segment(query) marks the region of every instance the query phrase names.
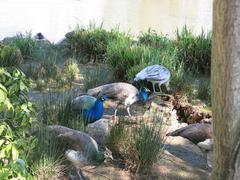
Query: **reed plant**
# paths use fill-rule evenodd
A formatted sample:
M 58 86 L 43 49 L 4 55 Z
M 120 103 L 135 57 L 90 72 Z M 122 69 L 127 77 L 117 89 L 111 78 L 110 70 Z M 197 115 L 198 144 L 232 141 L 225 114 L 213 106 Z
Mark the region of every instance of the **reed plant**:
M 26 32 L 25 34 L 21 33 L 17 34 L 13 41 L 12 40 L 11 45 L 15 46 L 20 49 L 22 55 L 24 59 L 32 59 L 34 50 L 35 50 L 36 46 L 36 44 L 32 37 L 32 36 L 31 32 Z
M 34 155 L 32 156 L 32 160 L 33 162 L 31 166 L 31 170 L 34 177 L 34 179 L 60 179 L 64 177 L 66 168 L 64 164 L 64 147 L 57 137 L 56 134 L 50 131 L 46 128 L 44 126 L 39 128 L 36 136 L 37 142 L 37 144 L 34 150 Z
M 206 104 L 211 104 L 211 95 L 210 80 L 208 77 L 204 77 L 200 78 L 200 79 L 198 83 L 198 90 L 197 94 L 198 98 L 199 98 L 206 101 L 208 103 Z
M 73 82 L 76 78 L 78 73 L 79 75 L 80 71 L 78 67 L 77 60 L 73 58 L 70 58 L 65 61 L 63 70 L 62 70 L 67 82 L 71 87 Z
M 150 28 L 149 28 L 147 32 L 142 32 L 138 37 L 138 44 L 141 45 L 149 46 L 161 50 L 168 48 L 172 43 L 171 39 L 165 35 L 161 34 L 159 34 L 154 30 Z
M 139 124 L 129 124 L 131 125 L 125 123 L 125 119 L 120 119 L 120 123 L 112 128 L 109 138 L 108 145 L 113 151 L 116 155 L 122 157 L 125 162 L 126 168 L 138 174 L 143 174 L 148 172 L 154 162 L 158 161 L 162 151 L 164 147 L 164 143 L 165 139 L 162 134 L 163 134 L 164 128 L 163 130 L 162 118 L 159 114 L 148 119 L 139 118 L 138 120 Z
M 91 88 L 92 88 L 105 84 L 109 83 L 113 83 L 115 80 L 115 75 L 113 71 L 108 66 L 104 65 L 101 65 L 99 64 L 94 67 L 86 71 L 83 75 L 84 76 L 83 83 L 83 90 L 86 91 Z
M 0 66 L 5 67 L 17 67 L 21 64 L 22 60 L 22 55 L 20 50 L 14 46 L 9 45 L 5 45 L 0 43 Z
M 89 61 L 100 62 L 105 62 L 106 60 L 106 54 L 107 48 L 109 43 L 117 40 L 123 38 L 127 39 L 129 41 L 131 40 L 130 36 L 126 34 L 121 32 L 116 28 L 109 31 L 103 29 L 103 25 L 101 24 L 100 26 L 96 26 L 96 24 L 91 24 L 90 23 L 89 28 L 84 28 L 77 26 L 73 33 L 71 35 L 67 37 L 68 41 L 71 45 L 70 47 L 72 51 L 73 51 L 75 55 L 80 56 L 82 55 L 89 59 Z
M 210 74 L 211 56 L 211 33 L 205 33 L 204 31 L 199 35 L 194 35 L 194 34 L 190 29 L 185 26 L 180 30 L 176 30 L 176 38 L 174 42 L 174 46 L 176 47 L 177 51 L 178 60 L 186 65 L 185 66 L 185 70 L 195 72 L 199 73 Z
M 73 98 L 77 96 L 76 92 L 69 90 L 71 91 L 63 92 L 51 92 L 49 93 L 44 96 L 42 101 L 39 106 L 39 119 L 43 124 L 48 125 L 54 124 L 57 125 L 62 125 L 71 128 L 79 130 L 83 130 L 83 121 L 79 116 L 78 114 L 74 113 L 73 112 L 71 108 L 71 102 Z

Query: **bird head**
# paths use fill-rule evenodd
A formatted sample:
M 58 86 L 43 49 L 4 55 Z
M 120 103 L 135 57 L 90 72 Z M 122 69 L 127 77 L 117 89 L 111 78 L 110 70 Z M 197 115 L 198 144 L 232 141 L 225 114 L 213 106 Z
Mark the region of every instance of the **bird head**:
M 107 161 L 109 159 L 113 160 L 112 152 L 106 147 L 105 146 L 104 157 Z
M 125 106 L 129 106 L 134 103 L 138 101 L 139 99 L 139 97 L 135 94 L 131 94 L 133 95 L 129 95 L 125 100 L 124 104 Z
M 139 92 L 140 99 L 144 102 L 146 102 L 148 100 L 149 94 L 151 91 L 148 89 L 144 87 L 142 87 Z
M 108 99 L 107 96 L 103 95 L 104 96 L 99 97 L 99 101 L 100 100 L 103 102 Z

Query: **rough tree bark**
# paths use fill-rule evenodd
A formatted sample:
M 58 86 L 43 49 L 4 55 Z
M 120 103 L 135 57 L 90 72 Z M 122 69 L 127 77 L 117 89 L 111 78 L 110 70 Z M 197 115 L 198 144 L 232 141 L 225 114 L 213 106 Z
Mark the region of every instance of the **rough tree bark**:
M 240 0 L 214 0 L 213 9 L 213 26 L 212 49 L 211 81 L 212 93 L 213 120 L 214 134 L 214 165 L 212 175 L 212 179 L 217 180 L 240 179 Z

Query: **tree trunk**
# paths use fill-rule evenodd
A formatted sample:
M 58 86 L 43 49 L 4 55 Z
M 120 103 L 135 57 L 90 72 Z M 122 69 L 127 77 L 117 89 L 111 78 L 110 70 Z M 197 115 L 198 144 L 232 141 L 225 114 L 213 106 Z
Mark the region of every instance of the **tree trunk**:
M 240 1 L 236 0 L 214 0 L 213 9 L 213 26 L 212 49 L 211 81 L 212 93 L 212 97 L 214 137 L 214 160 L 212 176 L 214 180 L 240 179 Z

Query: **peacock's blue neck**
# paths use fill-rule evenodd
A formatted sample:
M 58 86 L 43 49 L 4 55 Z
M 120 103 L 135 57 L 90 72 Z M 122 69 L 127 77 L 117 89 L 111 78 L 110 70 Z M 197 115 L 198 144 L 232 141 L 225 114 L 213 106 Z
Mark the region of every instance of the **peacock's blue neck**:
M 140 91 L 139 93 L 139 97 L 141 101 L 146 102 L 148 98 L 149 97 L 147 92 L 145 91 Z

